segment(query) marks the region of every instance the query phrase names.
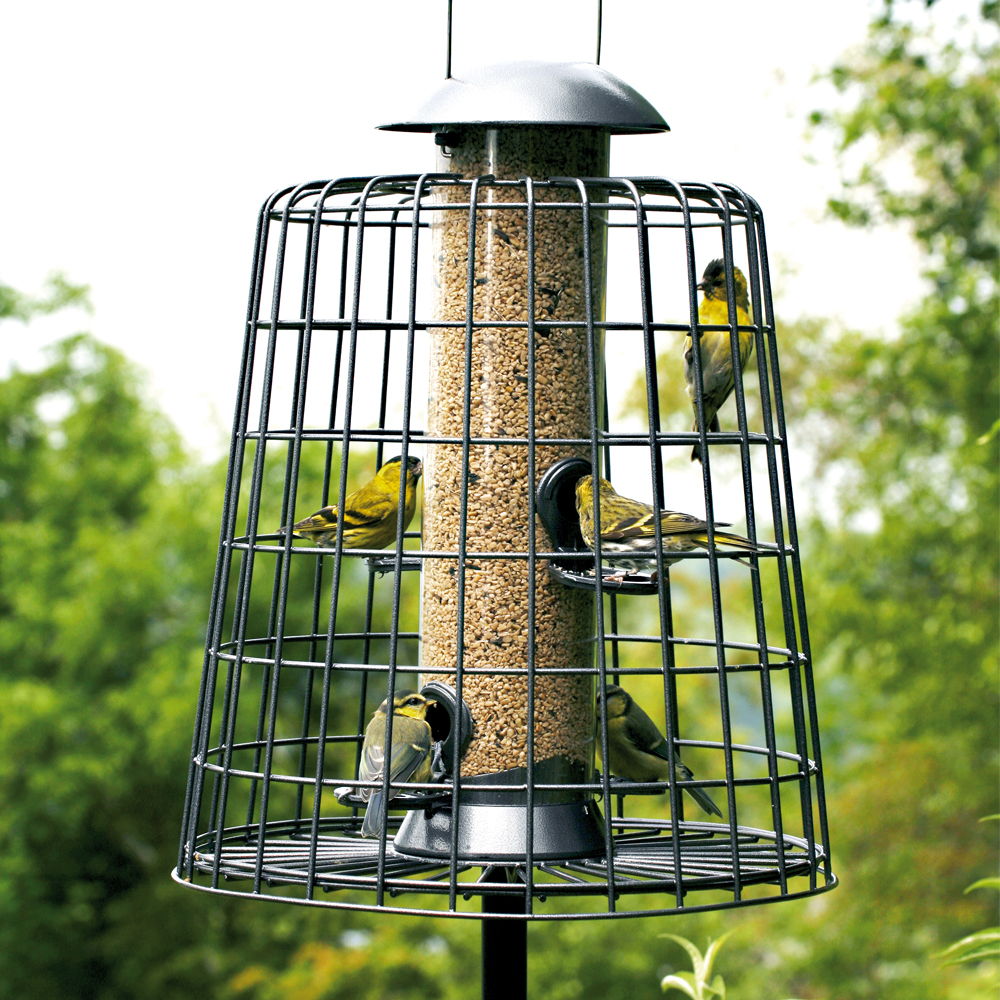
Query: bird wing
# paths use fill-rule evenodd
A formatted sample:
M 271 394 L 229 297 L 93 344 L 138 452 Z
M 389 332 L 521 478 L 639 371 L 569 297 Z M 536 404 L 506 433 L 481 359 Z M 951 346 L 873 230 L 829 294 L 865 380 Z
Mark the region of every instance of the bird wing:
M 680 758 L 678 753 L 675 750 L 675 763 L 678 777 L 682 780 L 690 780 L 693 776 L 693 774 Z M 668 761 L 669 759 L 666 740 L 662 740 L 659 745 L 648 749 L 647 752 L 655 756 L 664 761 Z
M 390 772 L 390 781 L 395 783 L 408 781 L 429 752 L 431 745 L 430 727 L 424 722 L 397 715 L 393 718 L 394 742 Z M 360 780 L 375 781 L 382 778 L 384 765 L 384 729 L 383 740 L 366 742 L 362 755 L 359 773 Z M 391 789 L 390 798 L 397 794 L 397 790 Z
M 390 486 L 381 477 L 377 476 L 349 496 L 345 502 L 345 528 L 356 528 L 376 525 L 396 516 L 399 504 L 399 483 L 397 478 Z M 406 493 L 412 493 L 415 497 L 415 490 L 408 479 Z
M 313 514 L 293 524 L 293 531 L 308 530 L 326 530 L 337 523 L 337 508 L 334 504 L 320 509 Z
M 345 533 L 360 528 L 378 525 L 395 512 L 396 506 L 393 498 L 381 495 L 380 491 L 373 490 L 367 495 L 363 489 L 348 497 L 345 505 L 344 528 Z M 329 505 L 293 525 L 295 530 L 329 530 L 335 528 L 338 518 L 338 506 Z
M 388 518 L 394 516 L 398 508 L 396 495 L 388 496 L 375 491 L 370 495 L 361 496 L 362 491 L 349 497 L 345 505 L 344 526 L 345 532 L 354 529 L 376 526 L 384 522 Z
M 619 519 L 610 524 L 602 526 L 601 537 L 603 541 L 617 541 L 637 537 L 644 537 L 647 533 L 645 529 L 647 522 L 651 523 L 652 513 L 643 515 L 633 516 Z
M 703 788 L 687 788 L 685 789 L 706 813 L 722 818 L 723 814 L 711 796 Z M 683 781 L 691 781 L 694 777 L 693 772 L 680 758 L 679 754 L 675 752 L 674 757 L 677 777 Z M 649 753 L 664 761 L 668 761 L 667 743 L 664 739 L 657 747 L 648 749 Z
M 655 526 L 656 518 L 652 510 L 646 515 L 621 519 L 604 530 L 601 536 L 603 541 L 619 541 L 637 538 L 647 539 L 655 536 Z M 708 526 L 706 522 L 688 514 L 670 511 L 660 511 L 661 534 L 665 536 L 685 534 L 705 531 Z M 717 522 L 716 527 L 728 527 L 729 523 Z
M 628 741 L 639 750 L 658 756 L 664 756 L 655 749 L 665 744 L 663 737 L 655 723 L 642 709 L 639 705 L 633 702 L 628 714 L 624 717 L 625 729 L 625 735 Z

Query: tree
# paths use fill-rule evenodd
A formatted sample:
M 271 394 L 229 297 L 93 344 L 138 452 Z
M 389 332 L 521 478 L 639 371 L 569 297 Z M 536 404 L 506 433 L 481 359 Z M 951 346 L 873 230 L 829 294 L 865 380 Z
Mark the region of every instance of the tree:
M 193 582 L 211 569 L 200 547 L 208 524 L 180 500 L 197 500 L 198 487 L 174 432 L 157 413 L 140 401 L 138 376 L 118 353 L 81 334 L 57 344 L 41 372 L 14 372 L 0 384 L 0 522 L 0 655 L 5 666 L 0 685 L 0 790 L 4 803 L 0 835 L 0 996 L 94 996 L 111 975 L 103 948 L 115 906 L 166 862 L 161 850 L 170 839 L 183 777 L 183 744 L 175 743 L 177 697 L 193 676 L 194 609 L 204 616 Z M 32 314 L 21 298 L 17 318 Z
M 932 31 L 913 28 L 898 4 L 888 3 L 872 24 L 867 44 L 834 68 L 829 76 L 849 104 L 845 111 L 813 114 L 812 123 L 833 136 L 846 175 L 844 190 L 830 200 L 830 211 L 851 226 L 907 225 L 922 253 L 929 294 L 900 319 L 898 337 L 857 331 L 834 334 L 821 323 L 786 332 L 813 334 L 792 346 L 801 380 L 793 392 L 789 424 L 804 420 L 819 433 L 815 456 L 819 473 L 837 502 L 837 515 L 826 522 L 815 516 L 803 531 L 810 613 L 828 743 L 834 859 L 846 886 L 822 905 L 822 916 L 804 923 L 810 939 L 790 988 L 837 989 L 837 996 L 895 998 L 990 996 L 996 982 L 980 973 L 945 971 L 928 959 L 934 943 L 983 926 L 989 915 L 961 892 L 979 869 L 996 863 L 995 843 L 975 821 L 996 809 L 997 768 L 998 526 L 998 359 L 998 177 L 1000 50 L 997 40 L 997 3 L 982 4 L 979 20 L 960 26 L 960 35 L 941 43 Z M 909 186 L 890 181 L 887 163 L 910 166 Z
M 850 226 L 906 225 L 922 254 L 928 295 L 900 319 L 897 335 L 840 330 L 820 316 L 778 326 L 786 415 L 792 432 L 805 425 L 825 515 L 799 519 L 812 639 L 815 654 L 834 859 L 845 886 L 807 909 L 794 904 L 745 917 L 758 944 L 731 959 L 746 964 L 734 979 L 750 996 L 772 993 L 886 999 L 992 996 L 996 982 L 978 970 L 943 969 L 929 957 L 936 947 L 991 922 L 986 903 L 963 895 L 962 888 L 996 861 L 996 844 L 975 820 L 996 810 L 998 723 L 998 535 L 1000 370 L 998 245 L 1000 120 L 1000 53 L 997 3 L 989 3 L 944 42 L 934 31 L 915 28 L 907 5 L 887 3 L 871 24 L 867 42 L 831 70 L 829 78 L 844 97 L 841 111 L 813 113 L 812 126 L 832 138 L 846 181 L 830 202 L 830 212 Z M 676 357 L 658 361 L 682 409 Z
M 888 341 L 871 334 L 846 335 L 836 345 L 808 403 L 824 417 L 823 465 L 848 477 L 838 494 L 845 521 L 863 511 L 877 512 L 882 527 L 875 534 L 838 528 L 838 538 L 853 549 L 834 574 L 822 573 L 843 600 L 827 599 L 832 615 L 826 628 L 840 637 L 846 664 L 864 665 L 867 682 L 897 696 L 891 735 L 948 734 L 980 754 L 995 745 L 996 728 L 982 708 L 995 703 L 998 444 L 995 424 L 1000 396 L 1000 354 L 998 350 L 998 98 L 1000 55 L 996 37 L 997 4 L 984 4 L 976 39 L 964 50 L 954 40 L 934 47 L 932 37 L 899 20 L 891 3 L 873 24 L 868 45 L 855 59 L 834 67 L 830 76 L 840 91 L 857 96 L 852 110 L 812 118 L 832 130 L 843 154 L 872 139 L 879 154 L 847 178 L 843 195 L 830 201 L 831 210 L 850 224 L 868 226 L 891 220 L 907 223 L 924 255 L 931 293 L 900 321 L 900 337 Z M 903 153 L 912 164 L 913 184 L 899 192 L 887 182 L 879 165 Z M 932 660 L 935 668 L 914 679 L 913 662 Z M 829 552 L 831 537 L 821 532 L 817 552 Z M 865 605 L 865 614 L 851 602 L 848 592 Z
M 49 314 L 74 305 L 90 311 L 89 287 L 70 284 L 62 273 L 56 272 L 49 276 L 46 282 L 46 294 L 40 297 L 32 297 L 0 282 L 0 321 L 7 319 L 27 322 L 36 315 Z
M 146 401 L 142 376 L 120 353 L 83 333 L 56 343 L 40 371 L 13 370 L 0 384 L 0 799 L 0 997 L 124 1000 L 220 995 L 229 979 L 252 961 L 279 967 L 298 944 L 337 933 L 347 919 L 291 907 L 276 921 L 275 908 L 192 893 L 171 884 L 206 627 L 226 470 L 193 462 L 164 416 Z M 339 605 L 342 630 L 363 629 L 366 571 L 352 559 Z M 293 561 L 290 623 L 311 607 L 312 560 Z M 268 501 L 262 524 L 277 524 L 284 460 L 276 448 L 267 463 Z M 26 321 L 49 306 L 3 287 L 4 318 Z M 265 570 L 251 597 L 251 634 L 262 634 L 267 618 L 271 585 Z M 307 506 L 319 492 L 318 450 L 304 455 L 301 485 Z M 353 728 L 339 713 L 337 674 L 330 727 Z M 385 616 L 387 586 L 376 587 L 379 614 Z

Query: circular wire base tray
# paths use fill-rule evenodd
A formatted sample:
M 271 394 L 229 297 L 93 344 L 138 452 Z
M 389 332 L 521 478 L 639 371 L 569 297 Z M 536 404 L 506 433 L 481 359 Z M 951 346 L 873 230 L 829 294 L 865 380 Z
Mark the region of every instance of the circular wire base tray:
M 735 892 L 734 857 L 738 864 L 740 885 L 782 885 L 782 895 L 806 895 L 834 887 L 835 878 L 820 873 L 826 859 L 817 844 L 810 853 L 807 841 L 785 834 L 781 851 L 773 832 L 747 827 L 738 827 L 735 853 L 728 824 L 680 821 L 676 854 L 669 820 L 618 818 L 613 821 L 614 837 L 613 895 L 678 892 L 678 855 L 681 892 L 716 890 Z M 184 860 L 197 875 L 212 876 L 218 870 L 220 891 L 241 894 L 239 889 L 223 887 L 222 882 L 257 879 L 268 886 L 308 886 L 311 869 L 315 888 L 326 891 L 379 889 L 379 841 L 360 838 L 356 831 L 361 819 L 344 818 L 322 820 L 313 862 L 308 821 L 269 822 L 261 852 L 256 827 L 227 830 L 218 858 L 213 836 L 202 834 L 192 857 Z M 594 857 L 535 862 L 533 874 L 533 895 L 542 901 L 579 896 L 608 896 L 607 860 L 603 854 Z M 448 858 L 434 859 L 397 853 L 390 837 L 386 845 L 382 886 L 390 898 L 410 893 L 450 894 L 450 870 Z M 457 862 L 457 894 L 466 900 L 485 894 L 525 894 L 526 863 L 498 863 L 483 859 Z M 795 891 L 786 884 L 791 877 L 809 877 L 809 888 Z M 284 896 L 287 902 L 314 902 Z M 399 819 L 390 818 L 390 826 L 398 826 Z

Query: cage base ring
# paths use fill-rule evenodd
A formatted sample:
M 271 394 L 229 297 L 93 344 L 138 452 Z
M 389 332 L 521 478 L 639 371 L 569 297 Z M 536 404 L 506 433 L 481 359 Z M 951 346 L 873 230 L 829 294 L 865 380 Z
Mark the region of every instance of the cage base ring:
M 670 820 L 615 818 L 611 889 L 616 897 L 660 892 L 687 896 L 698 891 L 735 892 L 734 855 L 738 864 L 740 886 L 781 885 L 784 868 L 785 894 L 803 895 L 802 888 L 793 891 L 788 879 L 809 878 L 808 893 L 824 891 L 832 881 L 821 874 L 827 858 L 820 845 L 786 834 L 779 843 L 773 832 L 747 827 L 738 827 L 735 848 L 727 824 L 688 821 L 678 822 L 677 853 L 681 863 L 678 875 Z M 366 840 L 350 832 L 351 817 L 321 820 L 322 833 L 317 836 L 313 855 L 308 821 L 294 824 L 295 834 L 287 821 L 266 825 L 259 878 L 269 886 L 305 886 L 310 882 L 327 893 L 345 890 L 378 890 L 379 840 Z M 212 836 L 203 835 L 178 872 L 178 880 L 190 885 L 193 878 L 217 874 L 227 883 L 255 880 L 259 847 L 256 827 L 240 828 L 225 835 L 220 851 Z M 604 853 L 590 858 L 535 859 L 532 874 L 532 896 L 553 903 L 565 897 L 607 896 L 610 888 Z M 449 859 L 422 858 L 397 852 L 391 836 L 386 845 L 382 888 L 391 896 L 449 893 Z M 457 891 L 465 899 L 492 893 L 524 893 L 528 874 L 524 861 L 502 863 L 483 857 L 458 860 L 456 869 Z M 296 898 L 298 902 L 337 906 L 336 902 Z M 733 904 L 711 902 L 707 908 Z

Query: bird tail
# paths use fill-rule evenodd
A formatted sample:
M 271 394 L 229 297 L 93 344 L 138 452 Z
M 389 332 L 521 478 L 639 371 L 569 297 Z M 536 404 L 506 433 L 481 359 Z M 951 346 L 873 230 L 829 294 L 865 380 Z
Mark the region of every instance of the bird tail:
M 722 819 L 723 814 L 712 798 L 708 794 L 704 789 L 695 787 L 685 789 L 705 812 L 711 815 L 715 815 Z
M 693 447 L 691 455 L 691 461 L 697 461 L 702 462 L 701 444 L 699 440 Z M 716 412 L 712 417 L 709 423 L 709 431 L 718 433 L 721 429 L 717 414 Z M 697 417 L 692 426 L 692 432 L 697 432 L 698 428 Z
M 750 540 L 742 536 L 722 531 L 715 531 L 714 538 L 716 544 L 733 548 L 750 553 L 758 553 L 763 551 Z M 706 531 L 688 536 L 695 543 L 705 548 L 709 548 L 709 539 Z
M 378 838 L 381 828 L 385 821 L 386 811 L 384 804 L 383 792 L 379 790 L 374 790 L 368 804 L 361 829 L 361 837 L 372 838 Z
M 761 551 L 755 544 L 745 537 L 730 533 L 724 532 L 715 532 L 714 537 L 717 544 L 721 544 L 744 551 L 754 553 Z M 704 544 L 707 545 L 708 537 L 706 533 Z

